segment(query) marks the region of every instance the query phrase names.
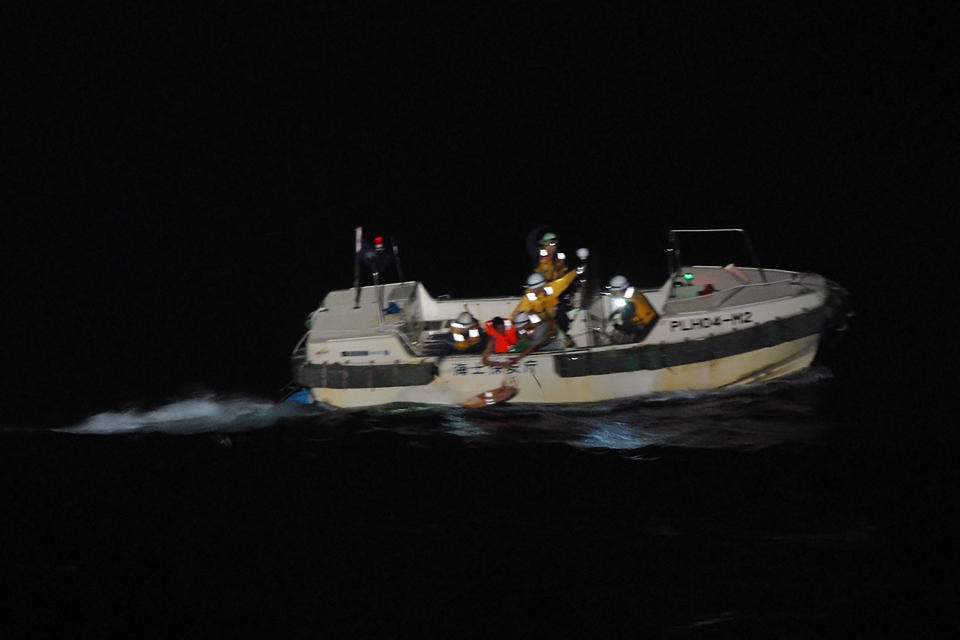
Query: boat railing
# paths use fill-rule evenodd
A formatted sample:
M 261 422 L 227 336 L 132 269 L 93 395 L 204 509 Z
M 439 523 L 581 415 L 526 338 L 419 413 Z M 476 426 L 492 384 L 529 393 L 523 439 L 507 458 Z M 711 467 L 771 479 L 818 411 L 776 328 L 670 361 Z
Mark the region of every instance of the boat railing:
M 422 357 L 424 356 L 423 352 L 418 347 L 402 329 L 403 321 L 388 325 L 382 325 L 376 329 L 378 333 L 383 333 L 392 334 L 396 336 L 411 355 Z
M 701 234 L 734 233 L 740 234 L 747 250 L 762 280 L 767 282 L 767 276 L 764 269 L 759 266 L 760 262 L 745 229 L 739 228 L 715 228 L 711 229 L 671 229 L 668 234 L 668 271 L 675 274 L 682 264 L 681 252 L 678 240 L 678 234 L 696 235 Z
M 387 324 L 374 328 L 373 333 L 395 335 L 410 355 L 422 357 L 426 356 L 423 352 L 401 329 L 402 323 L 396 323 L 392 326 Z M 339 329 L 327 332 L 319 331 L 313 332 L 316 337 L 324 341 L 329 340 L 346 339 L 366 337 L 372 337 L 371 329 Z M 296 359 L 305 359 L 307 355 L 306 344 L 312 331 L 306 331 L 292 350 L 291 358 Z
M 291 354 L 293 358 L 304 357 L 306 356 L 306 342 L 310 333 L 309 329 L 302 336 L 293 349 L 292 354 Z
M 714 303 L 713 307 L 719 307 L 726 303 L 735 296 L 746 290 L 757 288 L 768 287 L 775 285 L 795 282 L 795 278 L 786 278 L 779 280 L 773 280 L 756 283 L 744 283 L 726 291 L 715 292 L 707 295 L 717 295 L 724 294 Z
M 746 283 L 711 293 L 690 298 L 670 298 L 664 306 L 675 311 L 693 311 L 707 309 L 715 309 L 730 304 L 731 300 L 738 296 L 742 297 L 745 292 L 757 291 L 763 289 L 769 289 L 785 285 L 793 285 L 802 284 L 797 273 L 788 278 L 752 283 Z M 744 304 L 757 301 L 756 300 L 744 301 Z M 777 297 L 785 297 L 790 294 L 784 292 L 783 296 Z

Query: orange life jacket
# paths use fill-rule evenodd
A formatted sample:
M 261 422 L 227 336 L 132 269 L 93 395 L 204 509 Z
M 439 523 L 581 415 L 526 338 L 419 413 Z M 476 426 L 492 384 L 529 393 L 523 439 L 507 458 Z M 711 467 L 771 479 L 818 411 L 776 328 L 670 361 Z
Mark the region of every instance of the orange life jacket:
M 633 304 L 634 310 L 634 314 L 631 320 L 636 325 L 647 325 L 658 316 L 642 292 L 637 291 L 631 298 L 626 299 Z
M 491 321 L 486 321 L 485 326 L 486 332 L 490 339 L 494 340 L 494 351 L 497 353 L 504 353 L 508 352 L 510 347 L 517 343 L 516 329 L 509 320 L 504 319 L 504 333 L 502 334 L 495 329 Z

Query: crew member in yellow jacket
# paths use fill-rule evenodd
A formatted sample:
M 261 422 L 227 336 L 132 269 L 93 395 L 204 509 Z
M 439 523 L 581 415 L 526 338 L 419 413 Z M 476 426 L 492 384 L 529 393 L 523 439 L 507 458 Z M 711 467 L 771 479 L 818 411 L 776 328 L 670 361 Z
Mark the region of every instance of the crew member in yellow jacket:
M 543 235 L 539 240 L 538 245 L 538 262 L 533 272 L 540 273 L 548 282 L 558 279 L 567 274 L 570 270 L 566 263 L 565 254 L 558 251 L 558 239 L 556 233 L 548 232 Z
M 644 295 L 637 289 L 630 285 L 629 281 L 622 275 L 612 277 L 607 289 L 612 298 L 614 310 L 611 316 L 612 328 L 611 341 L 617 343 L 629 343 L 642 341 L 654 326 L 659 317 Z
M 527 279 L 524 295 L 520 302 L 514 310 L 513 315 L 522 312 L 538 314 L 549 326 L 550 336 L 554 336 L 560 333 L 561 342 L 567 346 L 574 346 L 571 340 L 558 325 L 557 314 L 560 297 L 572 284 L 581 270 L 567 272 L 563 277 L 548 282 L 541 273 L 533 273 Z

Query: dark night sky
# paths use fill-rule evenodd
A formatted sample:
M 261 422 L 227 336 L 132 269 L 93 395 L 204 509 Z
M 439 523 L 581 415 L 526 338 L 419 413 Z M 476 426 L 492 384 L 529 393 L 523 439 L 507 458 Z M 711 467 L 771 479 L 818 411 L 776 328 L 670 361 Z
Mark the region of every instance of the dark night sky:
M 736 7 L 710 2 L 667 8 L 621 3 L 572 8 L 562 3 L 430 8 L 364 7 L 348 2 L 287 4 L 167 3 L 148 9 L 138 3 L 52 13 L 7 11 L 18 36 L 7 49 L 5 123 L 5 209 L 13 214 L 4 249 L 7 314 L 16 320 L 5 342 L 9 421 L 63 421 L 135 402 L 157 401 L 200 390 L 272 395 L 289 379 L 287 355 L 303 331 L 303 320 L 325 291 L 350 285 L 353 226 L 399 237 L 407 276 L 424 280 L 431 292 L 466 296 L 516 292 L 527 272 L 524 236 L 535 224 L 553 224 L 568 251 L 581 244 L 594 248 L 602 277 L 621 272 L 650 285 L 665 278 L 664 241 L 669 227 L 745 226 L 766 265 L 820 272 L 854 289 L 868 333 L 885 286 L 873 271 L 884 265 L 932 261 L 942 229 L 922 223 L 944 212 L 934 195 L 940 159 L 956 138 L 944 135 L 956 70 L 939 46 L 948 23 L 909 6 L 863 12 L 761 3 Z

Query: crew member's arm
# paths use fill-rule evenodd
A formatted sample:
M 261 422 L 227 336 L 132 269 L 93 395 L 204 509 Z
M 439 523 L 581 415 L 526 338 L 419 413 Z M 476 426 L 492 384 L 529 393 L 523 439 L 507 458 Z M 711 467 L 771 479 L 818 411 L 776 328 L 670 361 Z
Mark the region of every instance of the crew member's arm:
M 510 357 L 510 363 L 514 364 L 527 356 L 547 341 L 548 337 L 548 329 L 546 324 L 542 324 L 534 333 L 530 340 L 530 344 L 520 353 Z
M 558 297 L 570 286 L 578 275 L 576 271 L 570 271 L 561 278 L 554 280 L 548 284 L 553 290 L 553 296 Z
M 536 264 L 539 259 L 539 245 L 538 241 L 542 233 L 547 227 L 544 225 L 540 225 L 531 230 L 527 236 L 526 245 L 529 254 Z
M 537 348 L 539 344 L 530 342 L 532 343 L 522 352 L 514 355 L 509 358 L 509 363 L 514 364 L 524 358 Z
M 511 314 L 511 318 L 515 317 L 517 313 L 523 311 L 529 313 L 533 308 L 533 302 L 531 301 L 524 295 L 520 301 Z
M 494 352 L 495 340 L 492 338 L 488 338 L 487 342 L 483 351 L 481 360 L 486 366 L 497 367 L 495 366 L 505 367 L 509 366 L 511 363 L 507 361 L 500 361 L 489 358 Z

